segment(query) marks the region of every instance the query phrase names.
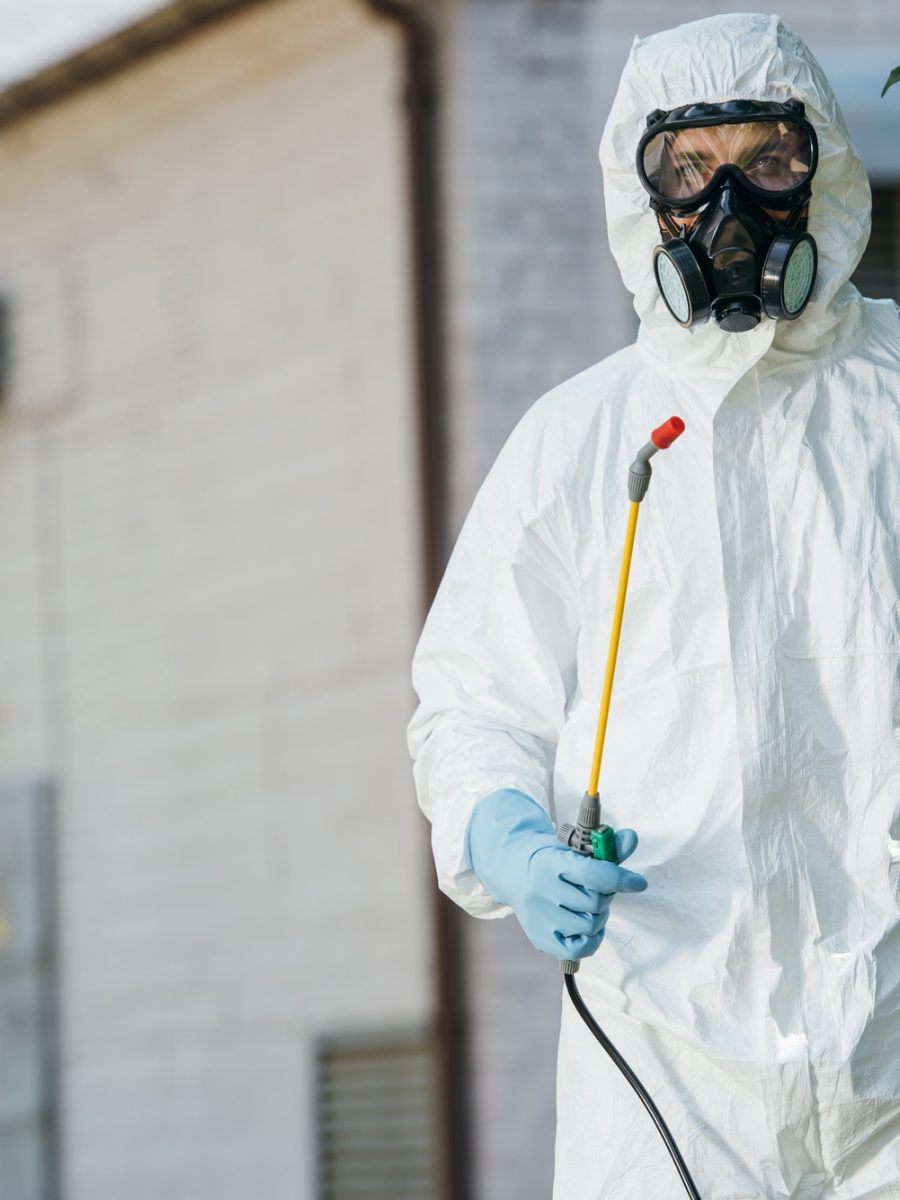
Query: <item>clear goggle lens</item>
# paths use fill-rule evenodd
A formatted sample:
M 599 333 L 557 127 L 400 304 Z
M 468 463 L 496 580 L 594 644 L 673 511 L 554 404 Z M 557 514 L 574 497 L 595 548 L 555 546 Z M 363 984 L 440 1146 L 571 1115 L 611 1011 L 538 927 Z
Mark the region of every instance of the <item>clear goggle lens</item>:
M 805 126 L 788 120 L 776 120 L 717 124 L 664 130 L 648 140 L 643 150 L 643 169 L 652 190 L 673 201 L 686 201 L 696 197 L 711 180 L 717 168 L 726 163 L 736 166 L 748 181 L 759 189 L 781 194 L 795 188 L 809 177 L 813 155 L 809 133 Z

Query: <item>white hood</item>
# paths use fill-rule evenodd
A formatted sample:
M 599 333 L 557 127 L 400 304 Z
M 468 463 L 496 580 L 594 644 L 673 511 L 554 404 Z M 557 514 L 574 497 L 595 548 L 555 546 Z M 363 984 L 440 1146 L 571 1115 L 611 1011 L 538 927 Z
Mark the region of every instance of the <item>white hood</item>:
M 635 296 L 634 305 L 642 323 L 638 341 L 645 352 L 666 364 L 738 378 L 773 347 L 791 354 L 825 349 L 837 334 L 839 326 L 858 312 L 858 293 L 847 281 L 860 260 L 870 233 L 871 193 L 862 163 L 852 148 L 838 103 L 818 63 L 804 43 L 773 14 L 730 14 L 700 20 L 633 42 L 600 146 L 600 161 L 603 168 L 609 240 L 625 285 Z M 687 331 L 675 323 L 658 292 L 652 268 L 652 251 L 661 240 L 656 219 L 636 171 L 635 154 L 649 111 L 667 110 L 694 102 L 722 102 L 732 99 L 785 100 L 793 97 L 803 101 L 819 142 L 819 165 L 813 180 L 808 227 L 818 246 L 819 264 L 813 295 L 802 316 L 795 322 L 764 320 L 754 330 L 739 334 L 723 332 L 712 322 Z

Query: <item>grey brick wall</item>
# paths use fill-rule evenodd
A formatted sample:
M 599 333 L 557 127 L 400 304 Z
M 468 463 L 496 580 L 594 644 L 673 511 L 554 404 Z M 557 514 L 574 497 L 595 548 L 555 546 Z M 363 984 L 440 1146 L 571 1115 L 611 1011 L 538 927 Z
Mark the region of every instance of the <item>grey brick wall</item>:
M 544 390 L 631 339 L 633 329 L 629 300 L 612 268 L 604 237 L 600 173 L 596 155 L 603 118 L 586 100 L 591 90 L 590 26 L 591 6 L 582 0 L 470 0 L 445 6 L 447 131 L 445 195 L 450 249 L 450 363 L 453 403 L 451 431 L 454 450 L 453 524 L 457 528 L 477 486 L 518 417 Z

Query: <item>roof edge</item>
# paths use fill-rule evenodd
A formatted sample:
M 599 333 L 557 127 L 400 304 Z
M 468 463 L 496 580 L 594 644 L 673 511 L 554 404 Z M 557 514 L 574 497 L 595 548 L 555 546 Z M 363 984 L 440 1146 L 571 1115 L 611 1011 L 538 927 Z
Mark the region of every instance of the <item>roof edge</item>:
M 134 62 L 180 42 L 196 31 L 239 11 L 274 2 L 276 0 L 173 0 L 169 4 L 70 55 L 0 89 L 0 128 L 5 128 L 23 116 L 66 97 L 79 90 L 116 74 Z

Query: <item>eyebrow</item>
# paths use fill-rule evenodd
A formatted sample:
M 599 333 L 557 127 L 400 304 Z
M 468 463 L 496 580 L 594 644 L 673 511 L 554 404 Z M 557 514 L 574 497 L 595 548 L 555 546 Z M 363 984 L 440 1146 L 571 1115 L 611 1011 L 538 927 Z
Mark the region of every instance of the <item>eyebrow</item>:
M 671 159 L 675 165 L 682 165 L 698 161 L 706 163 L 711 157 L 720 158 L 719 154 L 706 148 L 690 149 L 676 149 Z M 779 139 L 775 139 L 770 136 L 766 141 L 752 148 L 749 152 L 753 154 L 759 154 L 766 151 L 777 149 L 781 143 Z

